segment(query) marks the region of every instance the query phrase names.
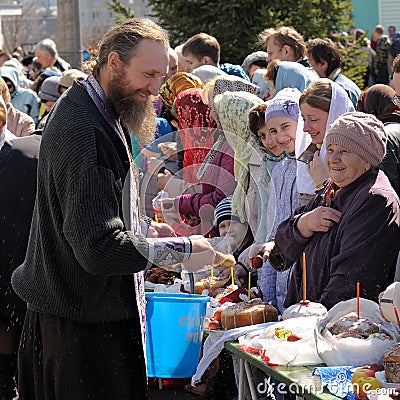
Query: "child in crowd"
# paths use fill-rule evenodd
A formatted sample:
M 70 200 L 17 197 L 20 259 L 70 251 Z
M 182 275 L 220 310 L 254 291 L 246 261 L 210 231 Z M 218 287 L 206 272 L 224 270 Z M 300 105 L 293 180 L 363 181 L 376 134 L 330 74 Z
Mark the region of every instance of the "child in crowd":
M 279 146 L 275 136 L 272 136 L 266 128 L 265 118 L 265 114 L 268 104 L 264 103 L 250 109 L 248 118 L 249 122 L 249 129 L 255 137 L 258 146 L 257 150 L 261 153 L 262 163 L 257 169 L 253 161 L 253 157 L 250 158 L 249 165 L 250 179 L 247 197 L 251 197 L 249 203 L 254 206 L 256 199 L 251 201 L 252 192 L 256 189 L 259 197 L 257 203 L 260 207 L 252 207 L 252 212 L 258 214 L 257 232 L 255 234 L 255 243 L 264 243 L 267 233 L 267 207 L 270 195 L 271 174 L 273 169 L 284 157 L 284 152 L 283 148 Z
M 267 259 L 272 248 L 271 244 L 279 223 L 292 215 L 299 204 L 299 195 L 296 184 L 296 160 L 294 156 L 296 136 L 298 132 L 302 132 L 303 125 L 300 118 L 299 100 L 301 93 L 296 89 L 287 88 L 280 91 L 269 104 L 265 112 L 266 130 L 277 142 L 285 152 L 285 157 L 276 165 L 271 174 L 272 188 L 274 195 L 270 196 L 267 207 L 267 234 L 265 239 L 269 242 L 264 245 L 254 244 L 250 250 L 251 264 L 254 256 L 260 252 L 264 254 L 264 259 Z M 282 312 L 287 290 L 287 282 L 289 271 L 281 272 L 275 272 L 268 260 L 263 263 L 259 284 L 264 300 L 270 302 Z
M 248 252 L 249 248 L 253 243 L 253 236 L 250 228 L 247 222 L 242 223 L 236 215 L 232 211 L 232 196 L 229 196 L 219 202 L 214 211 L 216 226 L 221 237 L 230 236 L 230 243 L 235 259 L 237 263 L 234 272 L 235 283 L 239 286 L 247 287 L 248 283 L 248 274 L 251 269 L 249 269 L 248 261 Z M 252 286 L 256 286 L 257 280 L 256 271 L 252 269 Z M 230 277 L 230 270 L 226 270 L 221 273 L 220 277 Z

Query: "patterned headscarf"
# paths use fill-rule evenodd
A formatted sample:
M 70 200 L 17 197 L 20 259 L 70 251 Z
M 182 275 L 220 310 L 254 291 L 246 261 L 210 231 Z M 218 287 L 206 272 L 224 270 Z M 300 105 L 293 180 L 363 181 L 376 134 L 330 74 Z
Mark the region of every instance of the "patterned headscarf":
M 380 120 L 385 123 L 388 122 L 395 122 L 400 123 L 400 102 L 396 95 L 396 93 L 394 89 L 387 85 L 381 84 L 377 84 L 372 86 L 360 95 L 357 105 L 357 111 L 375 115 Z
M 235 152 L 234 167 L 234 173 L 237 184 L 232 201 L 232 210 L 239 217 L 242 222 L 246 222 L 245 207 L 245 196 L 244 187 L 248 174 L 248 165 L 251 155 L 258 146 L 255 137 L 249 129 L 248 118 L 249 110 L 254 106 L 263 103 L 261 99 L 252 93 L 238 91 L 240 92 L 225 92 L 219 102 L 219 114 L 221 125 L 225 133 L 226 139 Z
M 219 123 L 219 117 L 217 108 L 215 106 L 214 100 L 216 97 L 218 95 L 228 91 L 233 92 L 243 91 L 253 93 L 255 92 L 256 86 L 250 82 L 236 76 L 232 75 L 225 76 L 221 76 L 216 78 L 213 89 L 209 91 L 208 96 L 208 102 L 214 113 L 214 116 Z
M 210 109 L 207 105 L 203 103 L 201 95 L 203 89 L 193 88 L 180 92 L 176 99 L 175 104 L 179 125 L 180 135 L 184 151 L 184 161 L 183 178 L 186 182 L 197 183 L 196 170 L 202 162 L 214 143 L 214 136 L 216 123 L 210 115 Z
M 178 72 L 169 78 L 160 88 L 159 93 L 166 108 L 171 109 L 174 102 L 178 94 L 184 90 L 192 88 L 202 88 L 203 84 L 200 78 L 190 73 L 184 72 Z
M 220 69 L 226 73 L 226 74 L 231 75 L 237 76 L 247 81 L 250 81 L 249 77 L 241 65 L 237 65 L 229 63 L 225 63 L 220 65 Z

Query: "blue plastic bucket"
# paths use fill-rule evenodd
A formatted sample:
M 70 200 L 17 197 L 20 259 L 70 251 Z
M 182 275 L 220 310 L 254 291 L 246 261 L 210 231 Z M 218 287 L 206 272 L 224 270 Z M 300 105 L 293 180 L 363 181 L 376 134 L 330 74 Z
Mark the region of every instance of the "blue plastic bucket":
M 146 336 L 147 372 L 149 377 L 172 378 L 187 378 L 194 375 L 199 360 L 206 308 L 209 297 L 200 295 L 179 293 L 146 293 L 147 304 L 146 309 Z

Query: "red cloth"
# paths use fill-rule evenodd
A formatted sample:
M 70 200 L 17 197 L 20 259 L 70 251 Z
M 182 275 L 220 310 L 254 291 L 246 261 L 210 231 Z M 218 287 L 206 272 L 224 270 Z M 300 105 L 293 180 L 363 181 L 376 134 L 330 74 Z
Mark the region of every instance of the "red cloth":
M 210 109 L 207 105 L 203 103 L 201 97 L 202 89 L 193 88 L 185 90 L 178 95 L 175 102 L 179 123 L 180 136 L 184 152 L 183 171 L 183 178 L 186 182 L 193 183 L 198 183 L 197 175 L 197 170 L 214 143 L 214 136 L 216 127 L 216 123 L 210 115 Z

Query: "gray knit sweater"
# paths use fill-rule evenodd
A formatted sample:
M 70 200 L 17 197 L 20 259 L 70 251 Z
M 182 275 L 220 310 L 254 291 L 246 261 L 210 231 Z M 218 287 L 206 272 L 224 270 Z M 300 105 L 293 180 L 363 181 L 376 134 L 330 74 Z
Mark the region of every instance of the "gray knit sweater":
M 124 145 L 102 116 L 81 84 L 74 83 L 73 87 L 62 97 L 49 117 L 43 136 L 38 165 L 38 188 L 29 243 L 25 261 L 12 275 L 12 285 L 17 294 L 28 303 L 29 308 L 82 322 L 116 321 L 137 316 L 133 273 L 144 269 L 147 264 L 148 242 L 143 235 L 134 235 L 126 229 L 122 216 L 122 190 L 129 167 L 129 162 Z

